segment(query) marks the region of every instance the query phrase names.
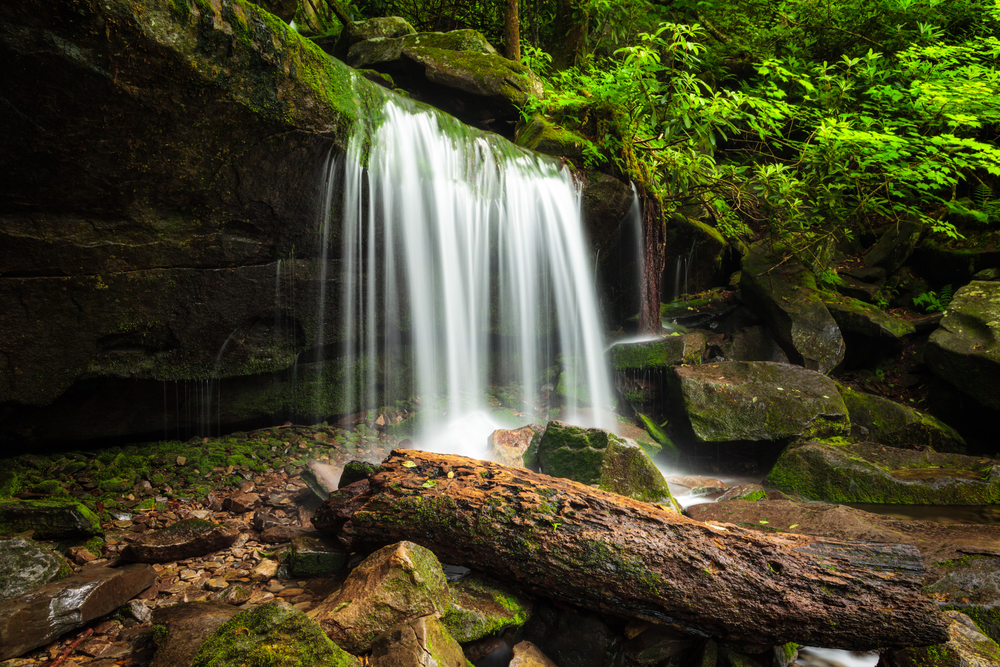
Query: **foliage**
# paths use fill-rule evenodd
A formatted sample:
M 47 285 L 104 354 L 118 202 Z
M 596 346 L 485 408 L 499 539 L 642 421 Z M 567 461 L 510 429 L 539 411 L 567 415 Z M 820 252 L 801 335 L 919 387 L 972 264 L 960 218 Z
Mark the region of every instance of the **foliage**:
M 929 291 L 916 295 L 913 299 L 914 306 L 921 307 L 927 313 L 939 312 L 945 310 L 950 303 L 953 293 L 953 288 L 951 284 L 943 286 L 940 294 L 933 291 Z

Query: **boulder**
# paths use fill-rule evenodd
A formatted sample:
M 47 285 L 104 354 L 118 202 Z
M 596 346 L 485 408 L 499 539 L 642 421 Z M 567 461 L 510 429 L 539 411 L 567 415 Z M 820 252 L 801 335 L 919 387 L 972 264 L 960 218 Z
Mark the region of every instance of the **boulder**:
M 390 628 L 374 640 L 368 664 L 374 667 L 467 667 L 468 663 L 462 648 L 448 632 L 440 620 L 433 616 L 424 616 L 407 623 L 397 625 Z
M 784 491 L 796 492 L 810 499 L 842 503 L 961 505 L 990 504 L 1000 502 L 1000 461 L 960 455 L 898 449 L 871 443 L 852 443 L 814 440 L 791 445 L 783 452 L 763 483 Z
M 376 17 L 365 20 L 352 22 L 344 26 L 332 52 L 333 56 L 341 60 L 346 60 L 351 47 L 360 42 L 371 40 L 384 40 L 416 34 L 416 30 L 402 17 L 389 16 L 391 17 Z
M 976 281 L 961 288 L 955 293 L 938 329 L 932 333 L 925 351 L 925 362 L 936 375 L 982 405 L 1000 411 L 1000 392 L 995 391 L 1000 379 L 1000 283 Z
M 378 464 L 355 460 L 345 464 L 336 488 L 342 488 L 362 479 L 366 478 L 377 470 Z
M 556 477 L 561 477 L 596 486 L 601 489 L 647 502 L 660 503 L 673 507 L 673 501 L 668 485 L 643 448 L 634 442 L 620 437 L 604 429 L 573 426 L 561 421 L 550 421 L 539 442 L 538 460 L 543 473 Z
M 841 331 L 823 302 L 816 285 L 814 274 L 794 257 L 785 258 L 775 257 L 767 244 L 763 242 L 753 245 L 743 259 L 740 283 L 741 297 L 768 325 L 792 361 L 824 374 L 835 368 L 843 360 L 846 348 Z
M 767 361 L 781 363 L 789 363 L 788 356 L 777 342 L 769 328 L 757 325 L 744 328 L 734 333 L 729 341 L 725 341 L 722 346 L 723 354 L 726 360 L 735 361 Z
M 508 667 L 559 667 L 551 660 L 536 646 L 532 643 L 526 640 L 518 643 L 513 647 L 511 660 Z
M 9 533 L 31 532 L 34 538 L 41 539 L 85 538 L 103 534 L 99 519 L 88 507 L 76 501 L 30 500 L 0 500 L 0 532 Z
M 508 628 L 522 626 L 528 621 L 533 607 L 532 601 L 519 593 L 498 582 L 476 575 L 472 575 L 450 584 L 451 594 L 450 608 L 441 620 L 453 638 L 462 643 L 473 641 Z
M 423 616 L 441 616 L 449 610 L 450 593 L 444 573 L 435 555 L 428 550 L 410 542 L 402 542 L 382 548 L 366 558 L 359 566 L 352 571 L 338 592 L 322 602 L 309 613 L 339 645 L 351 653 L 360 654 L 369 650 L 375 638 L 387 628 L 411 622 Z
M 876 340 L 898 340 L 903 337 L 914 333 L 916 330 L 913 324 L 907 321 L 893 317 L 874 305 L 846 296 L 826 292 L 821 295 L 823 303 L 842 332 Z
M 804 438 L 846 436 L 850 430 L 848 412 L 833 380 L 821 374 L 795 365 L 765 362 L 724 362 L 676 368 L 671 379 L 671 393 L 683 408 L 695 436 L 701 442 L 750 441 L 778 441 L 793 438 Z
M 61 575 L 68 574 L 69 568 L 64 558 L 53 550 L 28 538 L 21 536 L 0 537 L 0 602 L 17 597 L 36 587 L 44 585 Z
M 953 453 L 965 453 L 966 442 L 954 429 L 932 416 L 886 398 L 860 392 L 838 383 L 837 387 L 847 408 L 852 425 L 866 427 L 871 441 L 890 446 L 915 449 L 929 447 L 938 452 Z
M 614 371 L 634 371 L 659 370 L 682 364 L 695 365 L 700 364 L 706 346 L 704 334 L 697 332 L 667 336 L 658 340 L 629 343 L 615 343 L 608 349 L 607 356 Z
M 267 603 L 239 613 L 224 623 L 201 645 L 192 662 L 192 667 L 241 667 L 245 665 L 266 665 L 276 667 L 294 667 L 306 664 L 317 667 L 347 667 L 360 666 L 361 662 L 332 642 L 318 625 L 303 612 L 282 601 Z
M 531 424 L 517 429 L 497 429 L 489 436 L 488 446 L 492 459 L 500 463 L 521 467 L 525 467 L 524 458 L 535 436 L 543 431 L 544 427 L 538 424 Z
M 646 623 L 633 630 L 638 634 L 632 634 L 626 627 L 626 635 L 630 637 L 623 645 L 623 654 L 637 665 L 647 666 L 664 664 L 669 659 L 685 651 L 696 644 L 696 639 L 665 626 Z
M 153 611 L 152 620 L 154 625 L 166 627 L 166 635 L 157 640 L 158 648 L 150 667 L 172 667 L 189 666 L 200 647 L 216 630 L 220 626 L 237 614 L 238 610 L 229 605 L 205 602 L 191 602 L 165 607 L 158 607 Z
M 0 661 L 17 656 L 50 642 L 54 639 L 116 609 L 147 588 L 156 580 L 156 573 L 150 565 L 135 564 L 117 568 L 94 566 L 86 567 L 78 574 L 38 587 L 19 597 L 0 603 Z
M 978 625 L 981 631 L 995 641 L 1000 641 L 1000 559 L 995 555 L 972 554 L 941 562 L 935 567 L 936 581 L 926 587 L 925 591 L 945 610 L 955 610 L 967 615 Z
M 894 663 L 900 667 L 993 667 L 1000 664 L 1000 646 L 983 634 L 972 620 L 960 612 L 950 611 L 945 612 L 950 620 L 948 631 L 950 636 L 947 644 L 924 647 L 908 648 L 894 653 Z
M 184 519 L 166 528 L 144 533 L 134 542 L 128 545 L 122 552 L 123 558 L 137 562 L 158 563 L 202 556 L 228 547 L 236 541 L 239 532 L 234 528 L 199 519 Z
M 518 125 L 514 139 L 514 143 L 530 150 L 582 163 L 587 150 L 596 151 L 596 147 L 588 139 L 573 131 L 556 125 L 539 114 L 526 123 Z
M 1000 250 L 993 248 L 950 248 L 928 236 L 914 250 L 909 263 L 918 273 L 933 285 L 963 285 L 972 280 L 981 280 L 975 274 L 1000 267 Z
M 524 105 L 531 96 L 539 97 L 543 94 L 542 82 L 528 67 L 504 58 L 478 33 L 469 29 L 445 33 L 421 33 L 392 38 L 373 39 L 356 43 L 348 51 L 346 62 L 354 68 L 373 69 L 390 75 L 397 86 L 408 91 L 412 97 L 448 112 L 464 122 L 509 136 L 513 136 L 513 125 L 520 117 L 519 107 Z
M 866 267 L 876 267 L 884 269 L 888 274 L 894 273 L 903 265 L 915 248 L 923 227 L 919 220 L 908 218 L 889 225 L 872 248 L 865 254 L 863 261 Z
M 614 656 L 621 651 L 622 639 L 598 615 L 579 611 L 568 607 L 557 608 L 549 604 L 540 604 L 525 628 L 525 639 L 529 641 L 554 663 L 561 666 L 570 665 L 577 667 L 603 667 L 614 662 Z
M 310 534 L 300 534 L 292 539 L 289 554 L 289 571 L 291 576 L 299 578 L 328 577 L 342 570 L 347 563 L 348 555 L 340 544 L 326 534 L 316 531 Z
M 842 295 L 867 303 L 875 303 L 880 286 L 859 279 L 845 273 L 839 276 L 841 280 L 834 285 L 835 290 Z

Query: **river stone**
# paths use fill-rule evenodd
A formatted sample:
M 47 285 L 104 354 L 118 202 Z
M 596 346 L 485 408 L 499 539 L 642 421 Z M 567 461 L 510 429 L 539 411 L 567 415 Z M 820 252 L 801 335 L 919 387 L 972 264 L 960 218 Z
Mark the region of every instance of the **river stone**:
M 886 398 L 860 392 L 838 382 L 837 387 L 847 407 L 852 425 L 862 426 L 866 428 L 872 441 L 895 447 L 914 448 L 930 447 L 938 452 L 955 453 L 964 453 L 966 448 L 965 440 L 954 429 L 932 416 Z
M 791 445 L 783 452 L 763 483 L 780 490 L 795 492 L 811 499 L 842 503 L 958 505 L 994 504 L 1000 501 L 1000 461 L 963 455 L 916 451 L 887 447 L 873 443 L 850 443 L 814 440 Z
M 266 665 L 276 667 L 295 667 L 308 664 L 312 667 L 348 667 L 360 665 L 360 661 L 332 642 L 319 625 L 303 612 L 280 600 L 267 603 L 239 613 L 221 625 L 201 646 L 191 663 L 192 667 L 242 667 L 246 665 Z
M 289 554 L 289 570 L 292 577 L 328 577 L 342 570 L 347 562 L 348 555 L 336 540 L 326 534 L 317 531 L 310 534 L 301 534 L 292 539 Z
M 372 667 L 467 667 L 468 663 L 462 648 L 450 634 L 438 618 L 431 616 L 424 616 L 407 623 L 396 625 L 377 637 L 372 644 L 370 658 L 368 664 Z
M 894 657 L 897 667 L 995 667 L 1000 664 L 1000 646 L 982 633 L 970 618 L 956 611 L 946 611 L 950 622 L 948 630 L 950 637 L 948 643 L 932 646 L 910 648 L 895 652 Z
M 1000 559 L 995 555 L 985 555 L 973 554 L 937 563 L 934 572 L 941 577 L 925 588 L 925 592 L 944 609 L 959 611 L 969 616 L 985 634 L 995 641 L 1000 641 Z
M 496 429 L 488 438 L 488 448 L 493 460 L 506 465 L 521 467 L 526 467 L 524 457 L 536 435 L 545 430 L 541 424 L 531 424 L 517 429 Z
M 453 638 L 460 642 L 469 642 L 500 631 L 506 628 L 525 625 L 532 611 L 533 605 L 531 600 L 498 582 L 476 575 L 472 575 L 450 584 L 451 592 L 450 608 L 441 620 Z
M 309 613 L 341 647 L 353 654 L 359 654 L 369 650 L 374 639 L 389 627 L 408 623 L 420 617 L 430 615 L 441 616 L 449 610 L 450 593 L 444 572 L 436 556 L 430 551 L 411 542 L 404 541 L 384 547 L 366 558 L 347 578 L 340 590 L 323 601 Z
M 0 603 L 0 661 L 17 656 L 48 643 L 54 639 L 116 609 L 154 583 L 156 579 L 156 573 L 151 566 L 144 564 L 133 564 L 118 568 L 87 566 L 79 573 L 34 589 L 19 597 Z
M 175 667 L 191 665 L 193 658 L 204 641 L 214 633 L 218 627 L 240 612 L 228 604 L 204 602 L 189 602 L 166 607 L 158 607 L 153 611 L 152 620 L 154 625 L 166 627 L 167 632 L 166 636 L 157 640 L 158 648 L 150 667 Z
M 0 537 L 0 602 L 12 599 L 34 588 L 45 584 L 56 578 L 65 567 L 68 573 L 67 561 L 58 553 L 47 547 L 23 536 Z
M 680 399 L 695 436 L 703 442 L 750 441 L 770 441 L 798 438 L 846 436 L 850 430 L 848 412 L 833 380 L 821 374 L 795 365 L 766 362 L 724 362 L 715 364 L 675 368 L 671 381 L 673 396 Z
M 957 290 L 940 323 L 940 327 L 932 333 L 925 351 L 925 362 L 936 375 L 986 407 L 1000 411 L 1000 393 L 995 388 L 1000 385 L 1000 283 L 975 281 Z
M 863 261 L 866 267 L 877 267 L 885 269 L 887 273 L 892 274 L 902 266 L 913 251 L 916 245 L 923 227 L 917 219 L 904 219 L 888 226 L 874 246 L 865 254 Z
M 916 329 L 911 322 L 893 317 L 878 307 L 851 297 L 825 292 L 821 295 L 822 301 L 842 332 L 878 340 L 897 340 L 905 336 L 915 333 Z
M 784 260 L 773 257 L 767 243 L 763 242 L 753 245 L 743 259 L 740 281 L 741 297 L 767 324 L 792 361 L 824 374 L 837 367 L 844 358 L 846 349 L 841 331 L 823 302 L 816 285 L 814 274 L 794 257 Z
M 378 464 L 362 461 L 353 460 L 345 464 L 336 488 L 343 488 L 355 482 L 365 479 L 378 470 Z
M 134 542 L 126 547 L 122 553 L 123 558 L 139 562 L 158 563 L 202 556 L 231 546 L 236 540 L 239 534 L 235 528 L 199 519 L 184 519 L 166 528 L 144 533 Z
M 520 642 L 513 647 L 513 655 L 508 667 L 560 667 L 541 652 L 539 648 L 529 641 L 525 640 Z
M 675 506 L 668 485 L 643 448 L 633 441 L 622 438 L 604 429 L 573 426 L 561 421 L 550 421 L 539 441 L 538 461 L 543 472 L 548 475 L 566 478 L 646 502 L 661 503 L 669 507 Z
M 89 537 L 103 534 L 98 517 L 82 503 L 73 501 L 35 500 L 0 500 L 0 533 L 19 533 L 31 531 L 34 538 L 42 540 Z

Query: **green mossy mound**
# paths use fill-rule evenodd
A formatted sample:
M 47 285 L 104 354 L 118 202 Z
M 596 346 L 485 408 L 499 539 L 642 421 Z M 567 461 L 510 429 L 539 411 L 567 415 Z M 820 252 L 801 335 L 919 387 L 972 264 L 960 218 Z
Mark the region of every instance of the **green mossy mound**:
M 588 150 L 597 150 L 588 139 L 577 133 L 557 125 L 537 114 L 528 123 L 519 125 L 516 131 L 514 142 L 525 148 L 549 155 L 565 157 L 570 160 L 582 160 Z
M 615 344 L 608 350 L 607 355 L 613 369 L 617 371 L 662 369 L 681 364 L 695 365 L 700 364 L 705 350 L 705 336 L 699 332 L 666 337 L 660 340 L 632 343 Z
M 596 486 L 601 489 L 643 501 L 673 506 L 674 502 L 666 482 L 641 446 L 632 441 L 620 437 L 603 429 L 572 426 L 562 421 L 550 421 L 539 441 L 538 461 L 545 474 Z
M 472 575 L 450 585 L 451 593 L 451 603 L 449 609 L 442 618 L 442 622 L 452 636 L 459 642 L 473 641 L 510 627 L 520 627 L 526 623 L 533 609 L 532 601 L 500 583 L 480 576 Z
M 916 330 L 913 324 L 905 320 L 895 318 L 877 307 L 854 298 L 828 292 L 821 292 L 821 299 L 842 332 L 854 334 L 877 340 L 895 340 L 914 333 Z
M 361 664 L 359 660 L 336 645 L 329 639 L 317 623 L 300 611 L 283 602 L 268 603 L 236 615 L 221 626 L 200 648 L 192 663 L 192 667 L 353 667 Z
M 869 440 L 890 446 L 916 448 L 929 446 L 937 452 L 964 453 L 966 449 L 966 442 L 954 429 L 931 416 L 885 398 L 860 392 L 838 383 L 837 387 L 847 407 L 852 425 L 859 425 L 869 430 Z
M 1000 469 L 996 460 L 959 455 L 898 449 L 871 443 L 854 443 L 815 440 L 791 445 L 782 454 L 764 481 L 764 485 L 786 491 L 798 493 L 810 499 L 839 503 L 958 505 L 994 504 L 1000 501 Z
M 795 365 L 766 362 L 726 362 L 676 368 L 669 378 L 673 397 L 681 403 L 696 438 L 703 442 L 751 441 L 774 441 L 845 436 L 851 431 L 848 412 L 834 382 L 822 374 Z

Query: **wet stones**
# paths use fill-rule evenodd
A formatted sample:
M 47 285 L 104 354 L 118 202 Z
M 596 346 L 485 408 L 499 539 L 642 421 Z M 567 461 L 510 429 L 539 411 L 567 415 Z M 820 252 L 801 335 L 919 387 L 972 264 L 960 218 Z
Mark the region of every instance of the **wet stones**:
M 66 565 L 65 559 L 53 550 L 47 547 L 22 536 L 0 537 L 0 569 L 4 574 L 0 579 L 0 602 L 15 598 L 38 586 L 44 585 L 57 577 Z
M 0 524 L 6 532 L 17 533 L 31 531 L 35 539 L 54 539 L 88 537 L 103 534 L 98 517 L 82 503 L 73 501 L 38 500 L 34 501 L 16 500 L 0 501 Z

